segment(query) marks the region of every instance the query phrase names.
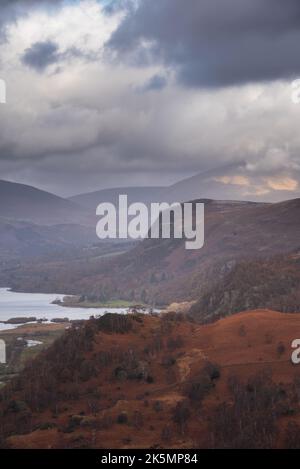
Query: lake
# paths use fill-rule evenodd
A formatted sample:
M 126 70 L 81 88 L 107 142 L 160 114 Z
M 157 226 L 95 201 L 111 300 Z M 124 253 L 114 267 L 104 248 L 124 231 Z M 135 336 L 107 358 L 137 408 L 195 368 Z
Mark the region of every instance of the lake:
M 123 314 L 127 312 L 126 308 L 121 309 L 117 308 L 112 309 L 106 308 L 92 308 L 88 309 L 84 308 L 76 308 L 64 307 L 57 305 L 51 304 L 54 300 L 58 298 L 62 300 L 65 295 L 47 294 L 16 293 L 11 291 L 7 288 L 0 288 L 0 321 L 4 321 L 18 317 L 37 317 L 37 319 L 41 319 L 45 318 L 49 321 L 55 318 L 68 318 L 71 320 L 87 320 L 93 315 L 102 315 L 107 312 Z M 13 325 L 0 324 L 0 330 L 12 329 L 18 326 Z

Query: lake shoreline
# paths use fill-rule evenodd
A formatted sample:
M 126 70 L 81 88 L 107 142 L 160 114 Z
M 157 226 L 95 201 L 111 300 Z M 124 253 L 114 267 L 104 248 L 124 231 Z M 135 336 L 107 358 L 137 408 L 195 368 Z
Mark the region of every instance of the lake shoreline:
M 90 305 L 90 308 L 86 308 L 81 305 L 65 305 L 63 308 L 58 302 L 63 304 L 63 299 L 68 297 L 66 295 L 14 292 L 8 288 L 0 288 L 0 331 L 11 329 L 26 323 L 39 323 L 50 324 L 54 321 L 61 321 L 66 317 L 70 323 L 85 320 L 89 320 L 91 316 L 101 316 L 108 312 L 109 313 L 128 314 L 128 308 L 120 308 L 116 307 L 112 308 L 105 307 L 103 308 Z
M 135 307 L 137 303 L 132 301 L 124 300 L 120 299 L 116 300 L 93 302 L 85 300 L 86 301 L 79 301 L 80 295 L 72 294 L 66 294 L 58 293 L 33 291 L 15 290 L 11 288 L 1 287 L 0 286 L 0 290 L 4 289 L 10 292 L 15 293 L 35 295 L 41 294 L 57 296 L 58 298 L 62 297 L 61 301 L 54 300 L 52 303 L 60 306 L 69 308 L 100 309 L 107 308 L 111 309 L 116 308 L 123 308 L 121 309 Z M 147 308 L 147 305 L 142 304 L 141 307 Z

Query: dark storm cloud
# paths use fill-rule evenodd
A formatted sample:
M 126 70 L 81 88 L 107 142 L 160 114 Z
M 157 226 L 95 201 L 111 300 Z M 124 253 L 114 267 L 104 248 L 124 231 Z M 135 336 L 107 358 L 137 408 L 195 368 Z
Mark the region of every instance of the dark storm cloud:
M 38 71 L 42 71 L 50 65 L 57 62 L 59 60 L 58 45 L 51 41 L 46 41 L 44 42 L 38 42 L 32 45 L 30 48 L 26 49 L 22 57 L 22 62 L 26 65 Z
M 109 50 L 117 51 L 117 59 L 120 60 L 125 57 L 127 61 L 139 64 L 161 62 L 174 68 L 180 81 L 188 86 L 219 86 L 266 80 L 288 78 L 300 72 L 300 55 L 298 51 L 300 40 L 300 0 L 190 0 L 186 3 L 182 0 L 161 0 L 155 3 L 151 0 L 140 0 L 137 7 L 128 8 L 127 14 L 107 45 Z
M 80 58 L 86 60 L 92 61 L 97 59 L 97 55 L 83 52 L 75 47 L 69 48 L 63 52 L 59 52 L 59 46 L 54 42 L 50 40 L 46 41 L 40 42 L 35 43 L 29 48 L 25 50 L 23 55 L 21 56 L 21 60 L 23 64 L 39 72 L 43 72 L 47 67 L 53 64 L 56 64 L 62 61 L 74 58 Z

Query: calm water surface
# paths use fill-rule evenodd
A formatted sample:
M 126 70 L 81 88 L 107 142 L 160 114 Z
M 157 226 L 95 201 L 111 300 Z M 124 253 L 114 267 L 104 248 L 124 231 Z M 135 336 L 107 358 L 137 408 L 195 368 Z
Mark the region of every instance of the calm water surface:
M 92 309 L 63 307 L 51 304 L 54 300 L 58 298 L 62 299 L 65 295 L 47 294 L 16 293 L 4 288 L 0 288 L 0 321 L 5 321 L 17 317 L 37 317 L 37 319 L 41 319 L 45 318 L 49 321 L 55 318 L 68 318 L 71 320 L 78 320 L 89 319 L 90 316 L 95 315 L 102 315 L 106 312 L 109 312 L 125 314 L 128 310 L 115 308 L 114 309 L 104 308 Z M 13 325 L 0 324 L 0 330 L 5 330 L 17 327 Z

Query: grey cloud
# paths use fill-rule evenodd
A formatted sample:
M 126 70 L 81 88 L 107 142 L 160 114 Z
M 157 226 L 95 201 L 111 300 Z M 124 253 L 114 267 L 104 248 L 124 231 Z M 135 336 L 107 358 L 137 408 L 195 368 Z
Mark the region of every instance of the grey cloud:
M 214 90 L 195 90 L 174 84 L 172 68 L 183 83 L 196 86 L 221 85 L 282 76 L 290 73 L 292 57 L 297 70 L 298 8 L 291 0 L 284 1 L 284 10 L 277 0 L 272 0 L 272 16 L 268 19 L 266 5 L 271 5 L 270 0 L 235 0 L 204 1 L 163 0 L 155 1 L 141 0 L 137 11 L 131 6 L 125 19 L 106 47 L 117 52 L 117 67 L 99 60 L 99 64 L 81 67 L 74 58 L 92 60 L 97 58 L 73 47 L 66 49 L 50 35 L 31 45 L 20 58 L 29 68 L 21 75 L 8 70 L 10 98 L 1 116 L 0 137 L 0 176 L 45 187 L 58 192 L 71 193 L 119 185 L 152 185 L 167 184 L 201 171 L 230 164 L 230 171 L 219 170 L 206 182 L 209 187 L 214 183 L 215 197 L 227 197 L 272 199 L 274 188 L 279 187 L 277 197 L 294 197 L 298 192 L 285 190 L 293 187 L 294 179 L 300 182 L 299 157 L 300 143 L 297 108 L 291 101 L 291 88 L 282 83 L 273 83 L 268 86 Z M 157 67 L 146 70 L 125 67 L 119 64 L 122 57 L 132 62 L 143 64 L 161 61 L 169 68 Z M 52 64 L 62 73 L 54 79 L 44 72 Z M 30 68 L 39 71 L 39 75 L 31 72 Z
M 152 0 L 140 0 L 136 9 L 132 5 L 124 19 L 107 44 L 107 50 L 117 52 L 117 59 L 141 64 L 161 62 L 174 68 L 181 83 L 190 86 L 221 86 L 248 82 L 288 78 L 300 72 L 300 56 L 297 52 L 300 41 L 300 0 L 232 0 L 190 0 L 186 2 L 179 0 L 161 0 L 154 5 Z
M 21 58 L 22 63 L 29 67 L 34 69 L 39 72 L 43 72 L 48 66 L 67 60 L 74 58 L 79 58 L 93 61 L 98 57 L 94 54 L 85 53 L 74 47 L 70 48 L 63 52 L 59 52 L 59 47 L 54 41 L 49 40 L 47 41 L 39 42 L 35 43 L 29 48 L 25 50 Z
M 3 178 L 11 178 L 15 175 L 26 182 L 41 181 L 50 188 L 64 187 L 64 192 L 72 191 L 75 184 L 79 191 L 90 190 L 89 184 L 96 188 L 120 185 L 140 184 L 157 185 L 169 180 L 171 174 L 177 173 L 178 181 L 187 175 L 232 163 L 232 175 L 221 171 L 216 174 L 218 178 L 214 184 L 230 193 L 237 190 L 241 198 L 259 197 L 263 200 L 272 196 L 266 177 L 272 176 L 271 186 L 289 186 L 291 177 L 300 181 L 300 172 L 294 169 L 299 155 L 298 122 L 293 119 L 294 105 L 287 103 L 285 109 L 276 99 L 269 114 L 264 113 L 264 97 L 260 98 L 250 110 L 246 111 L 248 101 L 243 90 L 195 93 L 190 90 L 169 88 L 167 92 L 149 94 L 135 93 L 124 82 L 122 94 L 114 82 L 114 72 L 117 77 L 119 72 L 109 70 L 109 75 L 91 82 L 87 73 L 79 83 L 68 85 L 68 96 L 58 95 L 56 87 L 52 89 L 53 97 L 41 95 L 42 108 L 36 107 L 39 118 L 26 115 L 21 119 L 9 105 L 1 127 L 0 168 Z M 254 189 L 253 195 L 250 187 L 236 183 L 236 177 L 241 175 L 250 178 Z M 277 83 L 273 91 L 265 90 L 267 102 L 281 88 Z M 285 192 L 280 190 L 277 197 L 296 196 L 295 192 Z M 287 113 L 288 129 L 283 126 L 282 116 Z M 290 151 L 281 143 L 290 140 Z M 258 141 L 262 142 L 258 149 L 251 146 Z M 278 178 L 282 173 L 285 179 L 282 183 Z M 35 79 L 48 80 L 46 75 Z M 22 82 L 25 90 L 28 83 Z M 246 162 L 241 169 L 241 160 Z M 273 121 L 270 127 L 270 115 Z M 109 86 L 103 87 L 107 81 Z
M 131 0 L 106 0 L 103 4 L 103 11 L 108 15 L 112 15 L 122 10 L 127 10 L 131 8 L 132 7 Z
M 0 41 L 5 40 L 5 29 L 6 25 L 16 20 L 20 16 L 26 15 L 29 9 L 36 8 L 45 8 L 43 7 L 51 8 L 56 7 L 62 4 L 63 0 L 1 0 L 0 6 L 1 10 L 0 21 Z
M 139 87 L 137 91 L 141 92 L 160 91 L 164 89 L 167 86 L 168 82 L 165 76 L 155 74 L 157 75 L 152 76 L 143 86 Z
M 38 71 L 42 71 L 50 65 L 56 63 L 59 59 L 58 45 L 51 41 L 46 41 L 44 42 L 38 42 L 32 45 L 31 48 L 26 49 L 22 57 L 22 62 L 26 65 Z

